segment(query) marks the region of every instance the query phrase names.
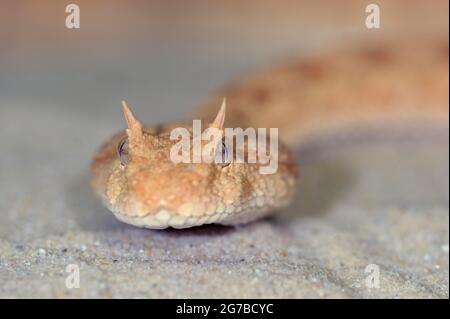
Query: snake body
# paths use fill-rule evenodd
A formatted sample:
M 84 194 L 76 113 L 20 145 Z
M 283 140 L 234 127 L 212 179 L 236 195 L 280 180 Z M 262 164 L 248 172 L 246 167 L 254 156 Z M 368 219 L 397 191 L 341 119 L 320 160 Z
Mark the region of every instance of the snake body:
M 197 118 L 216 127 L 248 127 L 279 128 L 281 142 L 279 146 L 278 171 L 274 174 L 263 175 L 259 173 L 260 164 L 232 162 L 228 165 L 212 163 L 174 163 L 170 158 L 170 150 L 176 141 L 170 139 L 171 129 L 183 126 L 192 132 L 192 121 L 153 126 L 144 126 L 124 103 L 124 111 L 128 128 L 114 136 L 100 148 L 92 163 L 92 187 L 119 220 L 136 226 L 157 229 L 169 227 L 183 228 L 212 223 L 231 225 L 246 223 L 270 214 L 289 204 L 295 193 L 299 172 L 298 163 L 291 150 L 326 135 L 362 130 L 375 123 L 382 127 L 409 124 L 448 125 L 448 43 L 446 39 L 416 43 L 387 44 L 350 49 L 308 57 L 300 57 L 252 75 L 223 89 L 200 108 Z M 227 98 L 227 110 L 217 111 L 222 96 Z

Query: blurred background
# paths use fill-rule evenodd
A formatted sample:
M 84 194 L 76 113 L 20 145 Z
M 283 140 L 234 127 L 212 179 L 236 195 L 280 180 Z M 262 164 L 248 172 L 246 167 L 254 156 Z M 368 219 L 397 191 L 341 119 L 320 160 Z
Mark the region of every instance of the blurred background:
M 307 55 L 340 47 L 389 38 L 448 36 L 448 1 L 374 1 L 381 8 L 381 29 L 367 29 L 365 8 L 371 1 L 360 0 L 330 1 L 292 1 L 286 0 L 214 1 L 22 0 L 12 1 L 0 0 L 0 183 L 0 296 L 76 297 L 225 297 L 448 297 L 448 146 L 410 149 L 406 160 L 392 150 L 369 149 L 358 153 L 311 165 L 303 174 L 303 191 L 285 218 L 289 223 L 264 221 L 235 231 L 211 228 L 176 233 L 147 231 L 121 224 L 90 194 L 88 168 L 95 150 L 108 136 L 124 127 L 119 101 L 126 98 L 143 122 L 151 123 L 186 118 L 214 90 L 250 71 L 294 55 Z M 368 291 L 356 288 L 364 279 L 364 266 L 374 260 L 389 269 L 384 290 Z M 64 288 L 64 267 L 69 262 L 80 262 L 84 271 L 85 284 L 80 290 L 70 291 Z M 80 6 L 81 29 L 67 29 L 65 8 L 70 2 Z M 197 260 L 205 260 L 205 265 L 196 265 Z M 327 199 L 315 198 L 319 192 Z M 368 159 L 372 169 L 367 173 Z M 261 269 L 259 276 L 252 272 Z
M 448 33 L 448 1 L 376 1 L 381 6 L 382 28 L 369 30 L 365 25 L 365 7 L 372 2 L 359 0 L 331 1 L 281 1 L 269 0 L 247 1 L 117 1 L 75 1 L 81 12 L 81 29 L 69 29 L 65 28 L 65 8 L 71 1 L 0 1 L 1 78 L 0 93 L 3 99 L 58 108 L 70 107 L 71 111 L 98 116 L 99 123 L 116 117 L 117 102 L 126 97 L 140 114 L 158 121 L 189 114 L 192 108 L 219 86 L 251 69 L 294 54 L 365 41 L 372 41 L 378 37 L 398 37 L 415 35 Z

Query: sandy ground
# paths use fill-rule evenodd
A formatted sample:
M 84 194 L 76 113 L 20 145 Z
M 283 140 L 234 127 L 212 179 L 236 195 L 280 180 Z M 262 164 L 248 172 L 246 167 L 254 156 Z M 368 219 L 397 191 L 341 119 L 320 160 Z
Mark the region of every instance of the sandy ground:
M 238 228 L 210 226 L 186 230 L 153 231 L 140 229 L 120 223 L 93 197 L 88 184 L 88 166 L 92 150 L 110 127 L 99 128 L 96 118 L 80 113 L 73 114 L 43 106 L 32 118 L 27 118 L 26 106 L 17 105 L 9 110 L 2 109 L 2 167 L 0 175 L 0 297 L 289 297 L 329 297 L 448 298 L 449 276 L 448 145 L 366 146 L 338 152 L 314 161 L 309 160 L 303 167 L 303 176 L 296 202 L 277 217 Z M 81 288 L 72 290 L 65 287 L 67 264 L 76 264 L 80 266 Z M 376 263 L 380 270 L 380 288 L 366 288 L 366 266 Z M 28 123 L 27 134 L 17 136 L 17 123 Z
M 0 297 L 157 297 L 199 297 L 376 298 L 449 298 L 449 143 L 365 145 L 333 152 L 304 162 L 298 194 L 293 205 L 273 218 L 237 228 L 209 226 L 185 230 L 150 231 L 119 223 L 93 195 L 89 186 L 89 163 L 96 149 L 108 136 L 124 127 L 119 101 L 126 97 L 140 118 L 149 123 L 184 118 L 213 89 L 257 66 L 268 64 L 296 52 L 308 52 L 352 41 L 354 33 L 365 32 L 358 10 L 350 21 L 343 19 L 344 29 L 329 31 L 336 21 L 322 16 L 328 23 L 318 29 L 310 28 L 314 15 L 300 10 L 302 19 L 292 13 L 285 24 L 281 12 L 271 24 L 262 13 L 256 27 L 237 32 L 253 9 L 233 20 L 223 13 L 235 11 L 212 10 L 216 15 L 177 16 L 175 25 L 168 18 L 142 19 L 142 10 L 126 11 L 111 33 L 106 23 L 91 31 L 93 12 L 86 16 L 79 34 L 55 27 L 61 23 L 58 7 L 47 20 L 19 6 L 15 11 L 0 10 L 8 21 L 8 28 L 1 28 L 0 83 Z M 80 289 L 68 289 L 65 284 L 69 263 L 80 266 Z M 379 288 L 369 288 L 366 284 L 368 264 L 379 268 Z M 98 9 L 105 22 L 120 11 Z M 388 20 L 383 20 L 383 32 L 390 33 Z M 131 25 L 130 34 L 123 31 L 124 25 Z M 318 5 L 313 14 L 318 15 L 323 11 Z M 218 14 L 222 23 L 215 23 Z M 30 20 L 23 18 L 29 12 Z

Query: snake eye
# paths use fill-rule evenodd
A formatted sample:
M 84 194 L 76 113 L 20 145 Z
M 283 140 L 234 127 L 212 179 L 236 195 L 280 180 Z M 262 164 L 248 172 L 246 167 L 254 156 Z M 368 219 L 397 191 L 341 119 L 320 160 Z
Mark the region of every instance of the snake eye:
M 129 139 L 125 138 L 118 144 L 117 149 L 117 151 L 121 164 L 124 165 L 128 162 L 128 151 L 127 153 L 128 140 Z
M 226 140 L 222 140 L 218 143 L 221 143 L 221 147 L 218 147 L 216 157 L 217 158 L 220 160 L 216 162 L 218 163 L 223 167 L 225 167 L 231 164 L 232 160 L 232 155 L 230 152 L 226 142 L 224 141 Z

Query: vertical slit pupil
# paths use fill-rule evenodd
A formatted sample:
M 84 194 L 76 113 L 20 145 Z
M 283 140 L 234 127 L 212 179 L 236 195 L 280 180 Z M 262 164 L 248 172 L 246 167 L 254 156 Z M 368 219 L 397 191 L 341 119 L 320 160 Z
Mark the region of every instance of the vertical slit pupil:
M 118 154 L 121 164 L 124 165 L 127 163 L 128 158 L 126 150 L 126 148 L 128 144 L 128 139 L 126 138 L 119 143 L 118 148 Z

